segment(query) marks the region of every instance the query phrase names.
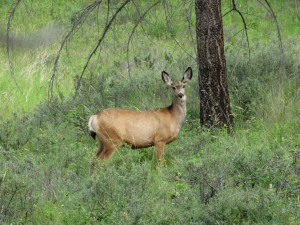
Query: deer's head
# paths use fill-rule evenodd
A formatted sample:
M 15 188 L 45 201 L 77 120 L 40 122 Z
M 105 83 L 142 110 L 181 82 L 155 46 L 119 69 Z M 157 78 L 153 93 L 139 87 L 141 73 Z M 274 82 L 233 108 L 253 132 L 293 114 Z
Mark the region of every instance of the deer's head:
M 181 80 L 182 81 L 179 81 L 173 82 L 170 76 L 167 72 L 163 71 L 162 74 L 162 78 L 165 84 L 171 87 L 174 91 L 174 97 L 175 97 L 181 100 L 185 100 L 186 99 L 185 92 L 185 86 L 187 81 L 191 80 L 192 76 L 192 71 L 191 67 L 188 67 L 185 72 Z

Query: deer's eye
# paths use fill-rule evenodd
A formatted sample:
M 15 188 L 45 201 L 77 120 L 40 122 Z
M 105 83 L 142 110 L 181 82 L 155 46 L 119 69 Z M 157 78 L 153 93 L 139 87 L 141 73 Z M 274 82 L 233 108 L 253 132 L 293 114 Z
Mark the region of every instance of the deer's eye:
M 175 88 L 177 87 L 172 87 L 173 90 L 177 89 Z
M 185 88 L 185 85 L 184 85 L 181 87 Z

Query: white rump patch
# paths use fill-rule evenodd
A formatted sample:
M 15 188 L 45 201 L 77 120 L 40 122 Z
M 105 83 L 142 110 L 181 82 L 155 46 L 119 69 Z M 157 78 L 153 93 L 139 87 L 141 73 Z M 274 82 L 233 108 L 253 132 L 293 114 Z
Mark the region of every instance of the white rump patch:
M 95 132 L 97 131 L 94 129 L 94 121 L 96 118 L 96 116 L 94 115 L 92 115 L 89 120 L 88 125 L 89 130 Z

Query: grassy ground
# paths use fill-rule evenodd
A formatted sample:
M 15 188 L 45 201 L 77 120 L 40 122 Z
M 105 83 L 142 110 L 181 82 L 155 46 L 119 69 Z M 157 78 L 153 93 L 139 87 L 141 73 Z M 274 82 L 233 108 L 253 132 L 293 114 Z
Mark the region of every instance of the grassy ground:
M 12 28 L 16 36 L 35 40 L 35 35 L 39 36 L 48 24 L 59 24 L 48 28 L 56 35 L 42 46 L 24 44 L 15 46 L 12 52 L 14 75 L 19 87 L 13 82 L 7 65 L 6 46 L 1 42 L 0 96 L 0 223 L 7 224 L 297 224 L 300 219 L 300 178 L 300 120 L 300 100 L 299 27 L 299 2 L 291 0 L 287 1 L 270 1 L 278 17 L 282 31 L 285 54 L 285 68 L 281 69 L 276 30 L 270 16 L 258 2 L 248 2 L 248 6 L 240 6 L 245 13 L 248 24 L 251 53 L 250 61 L 247 47 L 238 15 L 233 13 L 224 17 L 227 65 L 232 107 L 235 117 L 235 134 L 229 137 L 225 130 L 205 130 L 198 125 L 199 106 L 197 80 L 195 76 L 187 88 L 188 102 L 188 115 L 178 140 L 168 145 L 166 151 L 166 163 L 158 164 L 154 157 L 154 148 L 136 151 L 123 147 L 106 163 L 99 163 L 94 174 L 89 174 L 91 159 L 96 151 L 97 143 L 88 136 L 86 125 L 88 116 L 98 110 L 107 107 L 121 107 L 141 110 L 170 105 L 170 93 L 161 80 L 160 73 L 164 69 L 179 80 L 187 66 L 192 66 L 196 75 L 193 42 L 189 35 L 184 9 L 194 6 L 192 2 L 186 5 L 181 0 L 164 8 L 160 4 L 136 31 L 129 49 L 129 60 L 126 56 L 128 37 L 134 25 L 130 21 L 139 15 L 133 6 L 129 7 L 120 16 L 101 49 L 92 60 L 88 71 L 83 78 L 77 98 L 73 98 L 74 87 L 87 57 L 99 36 L 106 14 L 102 13 L 98 18 L 94 15 L 74 34 L 61 58 L 54 88 L 55 99 L 52 105 L 47 104 L 48 84 L 61 37 L 55 33 L 60 30 L 67 31 L 76 12 L 87 5 L 83 0 L 73 4 L 60 1 L 52 1 L 53 5 L 39 1 L 22 3 L 16 13 Z M 1 7 L 1 27 L 4 27 L 11 5 L 11 1 L 5 1 Z M 142 13 L 152 3 L 138 4 Z M 193 32 L 195 19 L 193 14 L 191 22 Z M 223 3 L 224 13 L 230 6 Z M 167 25 L 165 11 L 170 18 Z

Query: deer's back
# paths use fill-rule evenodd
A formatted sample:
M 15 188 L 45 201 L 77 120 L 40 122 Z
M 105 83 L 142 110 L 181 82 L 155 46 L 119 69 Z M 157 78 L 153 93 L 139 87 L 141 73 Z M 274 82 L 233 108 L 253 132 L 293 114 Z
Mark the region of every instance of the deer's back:
M 174 123 L 172 116 L 168 108 L 151 110 L 147 111 L 143 111 L 120 109 L 116 109 L 110 108 L 102 111 L 97 114 L 98 128 L 102 136 L 108 139 L 117 139 L 139 148 L 140 147 L 146 147 L 160 141 L 169 142 L 175 139 L 178 135 L 176 123 Z

